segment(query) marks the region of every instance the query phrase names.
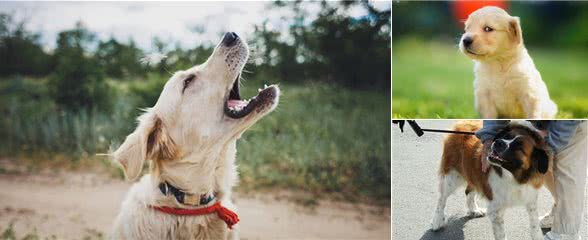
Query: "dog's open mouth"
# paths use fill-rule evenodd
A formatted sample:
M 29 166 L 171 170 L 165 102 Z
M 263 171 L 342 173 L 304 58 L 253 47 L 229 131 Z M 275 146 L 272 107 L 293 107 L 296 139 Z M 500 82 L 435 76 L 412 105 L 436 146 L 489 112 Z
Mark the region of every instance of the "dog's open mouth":
M 242 118 L 248 115 L 255 110 L 259 112 L 259 111 L 263 110 L 273 104 L 277 96 L 277 89 L 274 85 L 266 86 L 262 89 L 258 89 L 258 94 L 255 96 L 247 100 L 242 100 L 240 95 L 239 84 L 239 77 L 238 75 L 234 82 L 228 98 L 225 102 L 224 107 L 224 114 L 231 118 L 236 119 Z
M 490 152 L 488 156 L 488 159 L 491 163 L 499 165 L 503 162 L 505 162 L 506 161 L 493 151 Z

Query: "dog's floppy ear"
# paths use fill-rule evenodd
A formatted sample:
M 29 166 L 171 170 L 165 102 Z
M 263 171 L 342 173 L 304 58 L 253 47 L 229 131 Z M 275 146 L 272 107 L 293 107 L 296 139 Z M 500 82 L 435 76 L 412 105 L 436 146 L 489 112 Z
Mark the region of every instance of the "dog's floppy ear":
M 531 158 L 534 164 L 540 173 L 545 174 L 549 168 L 550 155 L 549 154 L 546 150 L 535 147 L 533 150 Z
M 520 20 L 519 17 L 511 17 L 511 19 L 509 21 L 509 33 L 511 36 L 513 40 L 517 45 L 522 43 L 523 41 L 522 32 L 520 24 Z
M 162 160 L 175 158 L 178 154 L 176 145 L 167 132 L 161 119 L 155 114 L 148 112 L 139 118 L 139 124 L 135 131 L 128 136 L 120 147 L 113 153 L 114 161 L 121 165 L 128 180 L 133 180 L 137 178 L 141 171 L 145 160 Z

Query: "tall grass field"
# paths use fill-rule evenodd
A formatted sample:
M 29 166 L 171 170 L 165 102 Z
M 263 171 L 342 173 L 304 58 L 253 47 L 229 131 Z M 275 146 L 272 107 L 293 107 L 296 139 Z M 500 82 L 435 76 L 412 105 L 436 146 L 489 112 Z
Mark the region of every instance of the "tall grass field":
M 388 106 L 389 94 L 369 91 L 355 91 L 331 85 L 308 82 L 300 85 L 280 84 L 282 94 L 278 108 L 247 131 L 238 142 L 237 162 L 240 174 L 240 189 L 275 188 L 307 191 L 317 195 L 329 193 L 350 199 L 364 197 L 390 201 L 390 130 Z M 15 77 L 8 79 L 0 79 L 0 110 L 3 114 L 0 123 L 0 155 L 18 161 L 22 158 L 34 158 L 41 153 L 45 156 L 64 155 L 73 162 L 83 158 L 95 158 L 96 153 L 105 153 L 122 142 L 135 126 L 140 107 L 149 107 L 156 99 L 167 77 L 151 74 L 147 79 L 128 82 L 108 81 L 116 90 L 114 109 L 109 113 L 86 111 L 71 113 L 62 111 L 46 97 L 46 80 Z M 254 95 L 263 82 L 251 80 L 243 83 L 242 96 L 247 98 Z M 52 161 L 48 158 L 37 161 Z
M 393 63 L 392 78 L 392 117 L 397 118 L 479 118 L 474 106 L 473 83 L 474 78 L 473 67 L 473 62 L 459 51 L 457 44 L 447 42 L 408 37 L 393 39 L 392 44 L 392 59 Z M 588 118 L 588 95 L 584 89 L 588 89 L 588 49 L 578 50 L 561 50 L 553 48 L 547 49 L 528 47 L 529 52 L 535 64 L 548 88 L 551 97 L 559 107 L 558 118 Z

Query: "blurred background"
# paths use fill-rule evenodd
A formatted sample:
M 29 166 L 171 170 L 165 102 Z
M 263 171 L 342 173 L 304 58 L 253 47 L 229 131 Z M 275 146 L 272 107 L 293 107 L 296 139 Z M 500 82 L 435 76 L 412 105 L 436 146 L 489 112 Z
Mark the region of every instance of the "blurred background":
M 588 88 L 588 31 L 588 2 L 554 1 L 491 1 L 421 2 L 393 1 L 392 30 L 393 85 L 392 98 L 393 118 L 409 117 L 426 118 L 479 118 L 474 106 L 473 85 L 473 62 L 459 51 L 458 42 L 463 32 L 463 21 L 468 17 L 467 13 L 485 5 L 495 5 L 506 9 L 510 15 L 520 17 L 521 21 L 524 43 L 549 89 L 550 95 L 559 107 L 558 118 L 586 118 L 588 114 L 588 97 L 585 93 Z
M 278 109 L 250 129 L 239 142 L 237 160 L 240 175 L 239 192 L 294 191 L 291 198 L 305 206 L 318 206 L 321 199 L 390 206 L 390 142 L 389 105 L 391 65 L 390 34 L 391 3 L 386 1 L 322 2 L 278 2 L 122 3 L 72 2 L 3 2 L 0 8 L 0 164 L 0 178 L 10 182 L 0 186 L 16 189 L 15 181 L 24 184 L 35 176 L 61 176 L 70 173 L 103 173 L 122 183 L 123 176 L 118 167 L 110 164 L 108 158 L 97 154 L 108 152 L 122 142 L 135 127 L 142 108 L 153 106 L 170 74 L 204 62 L 225 31 L 235 31 L 248 40 L 252 53 L 243 75 L 242 97 L 253 96 L 262 84 L 279 83 L 283 93 Z M 18 213 L 8 200 L 10 196 L 0 194 L 0 201 L 9 206 L 0 206 L 0 225 L 10 223 L 10 213 Z M 165 53 L 169 57 L 156 66 L 143 66 L 139 61 L 146 53 Z M 15 230 L 7 226 L 8 237 L 22 227 L 16 219 Z M 50 233 L 53 227 L 40 224 L 34 228 L 46 228 Z M 66 177 L 66 183 L 75 178 Z

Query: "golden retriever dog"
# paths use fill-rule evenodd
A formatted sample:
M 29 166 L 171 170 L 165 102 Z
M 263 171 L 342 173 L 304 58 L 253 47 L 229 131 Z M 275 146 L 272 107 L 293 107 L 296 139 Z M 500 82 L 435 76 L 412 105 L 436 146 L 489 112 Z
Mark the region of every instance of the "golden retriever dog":
M 548 185 L 555 186 L 548 181 L 553 181 L 552 168 L 553 154 L 548 145 L 537 129 L 529 121 L 512 121 L 509 125 L 500 131 L 493 140 L 486 160 L 491 167 L 485 174 L 482 170 L 482 157 L 483 145 L 476 136 L 451 134 L 445 139 L 440 169 L 440 181 L 439 188 L 440 194 L 432 224 L 432 230 L 438 230 L 446 224 L 444 211 L 447 199 L 458 187 L 466 185 L 465 193 L 467 200 L 468 216 L 479 217 L 486 215 L 486 210 L 479 208 L 476 200 L 480 196 L 488 200 L 488 214 L 492 224 L 495 239 L 500 240 L 506 239 L 504 222 L 504 213 L 506 209 L 515 206 L 525 206 L 529 216 L 531 240 L 543 240 L 537 209 L 537 198 L 541 187 L 545 181 Z M 462 121 L 455 125 L 454 130 L 472 132 L 478 131 L 482 126 L 481 121 Z
M 553 118 L 557 115 L 557 106 L 550 98 L 547 88 L 533 62 L 524 45 L 522 32 L 519 18 L 511 16 L 505 11 L 497 7 L 484 7 L 470 14 L 465 24 L 465 32 L 462 36 L 459 45 L 461 52 L 475 61 L 475 78 L 474 85 L 476 109 L 484 119 L 507 118 L 524 118 L 528 119 Z
M 236 151 L 236 142 L 243 132 L 276 107 L 279 101 L 280 89 L 274 85 L 259 89 L 258 95 L 248 100 L 242 100 L 239 91 L 239 81 L 241 72 L 248 59 L 249 51 L 246 42 L 235 33 L 226 33 L 206 62 L 183 71 L 176 72 L 166 83 L 156 104 L 141 116 L 137 127 L 113 154 L 114 161 L 121 165 L 127 178 L 136 179 L 141 173 L 145 161 L 150 160 L 149 172 L 133 185 L 122 204 L 120 212 L 114 224 L 112 239 L 237 239 L 237 226 L 238 218 L 235 207 L 231 201 L 232 188 L 237 180 L 237 172 L 235 163 Z

